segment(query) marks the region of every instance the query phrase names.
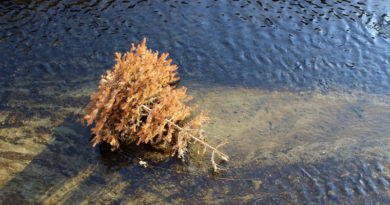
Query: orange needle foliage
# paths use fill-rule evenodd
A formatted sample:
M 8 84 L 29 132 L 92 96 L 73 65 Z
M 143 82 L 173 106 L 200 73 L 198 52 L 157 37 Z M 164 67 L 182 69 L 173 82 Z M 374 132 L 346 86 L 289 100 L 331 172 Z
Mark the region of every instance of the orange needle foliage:
M 107 75 L 102 75 L 99 85 L 99 90 L 91 95 L 91 100 L 84 112 L 83 121 L 90 125 L 95 121 L 95 126 L 91 130 L 94 137 L 92 140 L 94 146 L 104 141 L 111 145 L 113 151 L 118 149 L 121 144 L 134 142 L 138 145 L 144 143 L 170 151 L 174 156 L 176 153 L 179 158 L 183 157 L 188 144 L 191 140 L 195 140 L 214 150 L 220 155 L 225 155 L 204 142 L 203 129 L 209 119 L 206 112 L 202 112 L 191 120 L 188 120 L 192 110 L 196 107 L 188 107 L 185 103 L 189 101 L 192 97 L 186 95 L 186 87 L 178 88 L 174 85 L 179 79 L 176 75 L 177 66 L 171 64 L 171 59 L 167 59 L 168 54 L 164 53 L 159 56 L 157 52 L 153 52 L 146 47 L 144 38 L 142 43 L 136 47 L 132 44 L 131 50 L 123 54 L 116 52 L 116 64 L 111 71 L 107 71 Z

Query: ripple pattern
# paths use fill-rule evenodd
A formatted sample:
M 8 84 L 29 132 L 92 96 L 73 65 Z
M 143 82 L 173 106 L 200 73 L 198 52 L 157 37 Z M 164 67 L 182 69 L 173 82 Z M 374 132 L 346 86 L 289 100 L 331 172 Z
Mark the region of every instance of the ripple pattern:
M 9 79 L 39 76 L 46 76 L 50 78 L 74 78 L 80 75 L 91 74 L 99 74 L 113 66 L 113 52 L 127 50 L 132 42 L 139 42 L 144 37 L 148 38 L 149 46 L 155 50 L 169 52 L 180 69 L 180 75 L 184 79 L 207 82 L 216 84 L 264 87 L 271 89 L 284 88 L 302 90 L 319 88 L 326 90 L 333 88 L 355 89 L 379 93 L 388 93 L 390 79 L 389 5 L 384 1 L 341 1 L 333 2 L 316 0 L 312 1 L 234 1 L 230 2 L 210 1 L 169 1 L 163 2 L 114 0 L 78 1 L 53 0 L 49 1 L 1 1 L 0 6 L 0 24 L 2 28 L 0 35 L 0 52 L 2 82 L 9 82 Z

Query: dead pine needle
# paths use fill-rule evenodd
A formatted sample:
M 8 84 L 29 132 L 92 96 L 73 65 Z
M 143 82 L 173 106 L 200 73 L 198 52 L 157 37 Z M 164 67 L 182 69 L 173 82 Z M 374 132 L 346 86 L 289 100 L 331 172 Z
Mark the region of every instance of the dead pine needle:
M 192 97 L 186 94 L 187 87 L 178 88 L 176 84 L 180 78 L 176 76 L 178 67 L 172 64 L 167 53 L 154 52 L 146 47 L 146 39 L 143 39 L 142 43 L 136 46 L 132 44 L 131 49 L 124 53 L 116 53 L 116 63 L 112 70 L 108 70 L 105 75 L 101 76 L 97 92 L 91 94 L 90 101 L 84 111 L 85 115 L 80 119 L 88 125 L 95 124 L 91 131 L 94 136 L 92 140 L 94 146 L 102 142 L 108 143 L 113 151 L 117 149 L 122 145 L 127 143 L 144 144 L 150 145 L 154 148 L 162 150 L 180 158 L 184 157 L 189 143 L 194 141 L 211 150 L 213 159 L 215 153 L 224 160 L 228 161 L 229 157 L 214 147 L 205 142 L 204 130 L 209 121 L 208 113 L 204 111 L 194 117 L 190 113 L 196 108 L 185 105 Z
M 215 152 L 216 153 L 225 161 L 228 161 L 229 159 L 229 157 L 225 154 L 217 150 L 218 147 L 224 145 L 222 144 L 226 144 L 225 143 L 217 145 L 215 148 L 208 144 L 202 140 L 196 137 L 189 133 L 187 133 L 188 136 L 194 140 L 200 143 L 207 148 L 211 149 L 212 151 L 212 160 Z M 183 128 L 179 126 L 178 125 L 173 123 L 172 121 L 166 119 L 164 120 L 170 123 L 170 124 L 180 131 L 183 131 Z M 141 106 L 149 112 L 152 111 L 151 109 L 144 105 Z M 213 160 L 212 161 L 213 163 Z

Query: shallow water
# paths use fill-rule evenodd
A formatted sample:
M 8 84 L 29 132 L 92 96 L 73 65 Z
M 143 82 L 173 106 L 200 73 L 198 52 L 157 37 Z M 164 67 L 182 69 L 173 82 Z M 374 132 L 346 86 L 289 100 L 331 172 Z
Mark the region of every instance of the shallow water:
M 389 123 L 390 119 L 390 32 L 389 5 L 384 1 L 339 1 L 335 3 L 324 1 L 188 1 L 140 2 L 124 1 L 1 1 L 0 6 L 0 103 L 0 204 L 41 203 L 151 203 L 207 203 L 292 204 L 313 203 L 336 204 L 361 204 L 390 203 Z M 207 130 L 210 144 L 218 144 L 221 139 L 229 143 L 220 148 L 232 157 L 230 162 L 222 164 L 228 169 L 218 174 L 212 173 L 209 155 L 190 154 L 184 163 L 175 159 L 164 159 L 158 164 L 145 156 L 152 154 L 141 147 L 112 154 L 103 148 L 91 148 L 89 128 L 81 125 L 77 120 L 88 101 L 90 93 L 96 89 L 100 75 L 114 64 L 113 52 L 127 50 L 131 42 L 139 43 L 143 37 L 147 38 L 148 47 L 161 52 L 169 52 L 175 64 L 179 65 L 180 84 L 187 86 L 194 97 L 192 103 L 210 111 L 212 121 Z M 140 160 L 148 161 L 147 169 L 139 165 Z

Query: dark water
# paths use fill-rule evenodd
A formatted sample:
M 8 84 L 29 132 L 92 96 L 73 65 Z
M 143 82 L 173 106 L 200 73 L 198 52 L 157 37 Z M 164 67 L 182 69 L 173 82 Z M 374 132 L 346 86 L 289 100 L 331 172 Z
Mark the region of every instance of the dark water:
M 3 84 L 11 79 L 39 76 L 64 80 L 93 72 L 100 73 L 112 66 L 113 52 L 127 50 L 132 42 L 140 42 L 143 37 L 147 38 L 150 47 L 161 52 L 168 52 L 181 69 L 180 76 L 186 79 L 206 81 L 224 85 L 229 84 L 251 86 L 265 86 L 271 88 L 286 86 L 298 89 L 311 89 L 316 86 L 325 89 L 335 86 L 388 93 L 390 80 L 389 5 L 386 0 L 380 1 L 211 1 L 82 1 L 5 1 L 1 2 L 1 74 Z
M 40 203 L 153 203 L 302 204 L 308 203 L 331 204 L 347 203 L 360 204 L 390 203 L 389 119 L 390 69 L 390 5 L 387 0 L 315 1 L 129 1 L 102 0 L 80 1 L 20 1 L 0 1 L 0 168 L 0 204 Z M 226 148 L 232 159 L 227 172 L 212 175 L 207 156 L 202 162 L 190 158 L 186 163 L 173 159 L 144 168 L 138 164 L 143 152 L 108 153 L 89 146 L 89 128 L 81 126 L 77 120 L 91 93 L 96 87 L 101 74 L 113 66 L 114 52 L 128 50 L 132 42 L 139 43 L 145 36 L 148 47 L 161 52 L 169 52 L 170 56 L 179 67 L 179 75 L 184 85 L 202 84 L 204 88 L 221 87 L 225 90 L 238 87 L 268 91 L 279 90 L 279 94 L 263 94 L 272 100 L 261 100 L 261 95 L 255 91 L 254 101 L 236 92 L 215 91 L 217 98 L 192 86 L 199 101 L 201 108 L 216 102 L 218 110 L 227 107 L 230 114 L 225 116 L 226 110 L 215 111 L 215 120 L 210 132 L 238 141 L 247 127 L 259 130 L 258 134 L 253 131 L 246 139 L 257 142 L 235 149 L 233 145 Z M 335 97 L 314 97 L 305 94 L 294 103 L 284 91 L 318 92 L 324 93 L 342 92 Z M 216 131 L 221 121 L 226 118 L 239 123 L 246 119 L 248 126 L 219 127 L 227 132 Z M 297 121 L 295 117 L 308 118 L 305 126 L 277 127 Z M 363 92 L 362 96 L 344 97 L 343 93 Z M 254 109 L 265 111 L 261 117 L 254 117 Z M 278 146 L 265 142 L 276 136 Z M 251 156 L 239 153 L 246 149 L 250 150 Z M 285 161 L 284 155 L 292 157 Z M 244 156 L 252 160 L 240 159 Z M 229 95 L 233 101 L 226 100 Z

